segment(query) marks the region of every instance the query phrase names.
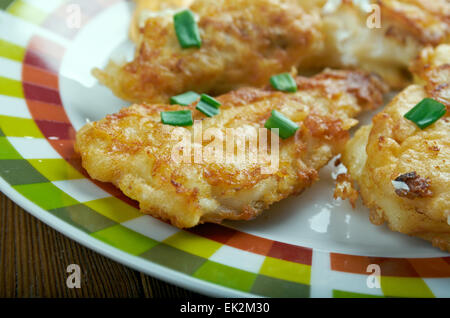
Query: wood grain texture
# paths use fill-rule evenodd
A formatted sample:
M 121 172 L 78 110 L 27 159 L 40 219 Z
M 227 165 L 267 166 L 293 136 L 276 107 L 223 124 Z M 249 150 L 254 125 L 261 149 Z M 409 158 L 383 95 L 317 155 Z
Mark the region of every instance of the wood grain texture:
M 0 297 L 45 297 L 61 297 L 65 298 L 82 297 L 117 297 L 182 298 L 196 298 L 202 296 L 166 283 L 131 269 L 98 254 L 59 233 L 32 216 L 19 207 L 0 192 Z M 81 268 L 81 288 L 68 289 L 66 285 L 68 274 L 66 270 L 69 264 L 78 264 Z

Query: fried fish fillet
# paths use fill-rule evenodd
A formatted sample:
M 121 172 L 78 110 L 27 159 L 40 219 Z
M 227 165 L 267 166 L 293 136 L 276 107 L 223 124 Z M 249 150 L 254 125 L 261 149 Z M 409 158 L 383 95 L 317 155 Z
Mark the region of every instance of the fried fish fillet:
M 190 90 L 217 95 L 242 86 L 261 86 L 267 83 L 271 75 L 287 71 L 298 65 L 305 56 L 320 48 L 322 44 L 321 35 L 317 28 L 318 19 L 315 15 L 305 13 L 300 6 L 296 5 L 294 0 L 197 0 L 189 7 L 198 17 L 198 25 L 202 41 L 201 48 L 182 49 L 177 39 L 172 20 L 159 16 L 147 19 L 133 61 L 124 65 L 119 65 L 111 61 L 103 72 L 98 69 L 94 70 L 94 75 L 118 96 L 124 99 L 135 102 L 168 102 L 170 97 Z
M 304 61 L 302 66 L 320 68 L 324 67 L 339 68 L 345 68 L 354 67 L 379 74 L 393 89 L 401 89 L 411 83 L 411 76 L 407 68 L 425 46 L 436 46 L 443 43 L 449 43 L 450 37 L 450 0 L 384 0 L 360 1 L 361 5 L 356 5 L 350 0 L 343 0 L 341 5 L 335 7 L 328 5 L 337 1 L 329 1 L 322 11 L 321 18 L 321 31 L 324 35 L 325 43 L 322 53 Z
M 130 26 L 130 37 L 133 42 L 139 43 L 140 39 L 141 29 L 145 26 L 145 22 L 147 18 L 157 15 L 164 15 L 171 12 L 189 7 L 195 0 L 135 0 L 136 6 Z M 321 8 L 327 1 L 325 0 L 294 0 L 306 10 L 316 10 Z M 168 18 L 171 18 L 170 14 Z
M 145 19 L 152 15 L 152 13 L 158 12 L 162 12 L 172 10 L 189 7 L 193 0 L 135 0 L 136 8 L 133 14 L 132 20 L 130 26 L 130 37 L 133 42 L 138 43 L 140 39 L 140 30 L 145 24 Z
M 435 49 L 427 48 L 421 53 L 420 58 L 414 65 L 413 69 L 422 84 L 410 86 L 403 91 L 387 106 L 385 110 L 374 117 L 371 125 L 360 128 L 347 146 L 342 158 L 351 176 L 359 184 L 359 191 L 364 203 L 370 210 L 370 219 L 376 226 L 386 222 L 391 230 L 422 238 L 431 241 L 433 245 L 450 252 L 450 88 L 450 45 L 441 45 Z M 426 97 L 435 99 L 446 106 L 447 112 L 443 117 L 423 131 L 412 122 L 404 118 L 404 114 Z M 396 182 L 400 182 L 400 187 Z
M 142 212 L 164 219 L 181 228 L 191 227 L 204 222 L 219 222 L 225 219 L 246 220 L 253 218 L 274 203 L 294 194 L 298 194 L 318 179 L 318 170 L 342 150 L 349 137 L 348 130 L 358 122 L 352 118 L 365 109 L 372 109 L 381 105 L 386 86 L 375 76 L 356 71 L 333 71 L 329 70 L 312 78 L 297 77 L 298 92 L 289 94 L 275 91 L 270 87 L 262 88 L 243 88 L 218 97 L 222 104 L 219 115 L 209 118 L 195 109 L 195 103 L 187 107 L 158 104 L 136 104 L 104 119 L 87 125 L 78 132 L 76 140 L 76 150 L 81 156 L 83 166 L 92 178 L 106 182 L 111 182 L 123 191 L 125 195 L 139 202 Z M 172 154 L 179 141 L 174 135 L 180 131 L 193 133 L 194 127 L 175 127 L 161 124 L 160 112 L 191 109 L 195 120 L 201 120 L 203 131 L 213 128 L 225 135 L 228 128 L 240 128 L 243 134 L 251 128 L 262 128 L 274 108 L 298 124 L 299 128 L 294 136 L 284 140 L 279 139 L 279 168 L 267 173 L 262 171 L 272 163 L 265 161 L 238 160 L 231 162 L 212 160 L 180 162 L 173 159 Z M 206 149 L 215 139 L 204 136 L 202 141 L 194 144 L 193 149 Z M 265 132 L 269 141 L 273 135 L 278 141 L 278 136 Z M 251 145 L 245 142 L 246 153 Z M 222 144 L 223 138 L 214 137 Z

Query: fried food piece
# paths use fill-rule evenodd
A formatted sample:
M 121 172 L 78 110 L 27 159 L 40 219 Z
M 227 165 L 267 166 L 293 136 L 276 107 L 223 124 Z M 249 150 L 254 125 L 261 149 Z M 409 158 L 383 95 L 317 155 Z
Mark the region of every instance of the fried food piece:
M 312 78 L 297 77 L 298 92 L 289 94 L 275 91 L 270 87 L 262 88 L 242 88 L 217 98 L 222 104 L 219 115 L 209 118 L 195 109 L 195 103 L 187 107 L 175 105 L 136 104 L 98 122 L 89 123 L 77 133 L 76 149 L 81 155 L 83 166 L 92 178 L 106 182 L 111 182 L 121 189 L 126 195 L 139 202 L 142 212 L 164 219 L 181 228 L 192 227 L 203 222 L 220 222 L 225 219 L 238 220 L 248 220 L 258 215 L 272 204 L 294 194 L 298 194 L 318 179 L 318 170 L 342 150 L 349 137 L 348 130 L 358 122 L 353 117 L 365 109 L 372 109 L 381 105 L 386 86 L 375 76 L 355 71 L 333 71 L 329 70 Z M 201 120 L 204 135 L 210 127 L 225 135 L 228 128 L 240 128 L 242 136 L 251 128 L 262 128 L 274 108 L 300 125 L 294 137 L 279 141 L 279 168 L 272 171 L 262 171 L 273 163 L 269 160 L 237 160 L 233 163 L 216 160 L 197 160 L 188 156 L 191 160 L 180 162 L 171 158 L 180 140 L 172 137 L 181 131 L 195 133 L 195 127 L 175 127 L 161 124 L 160 111 L 192 110 L 194 120 Z M 194 143 L 193 149 L 207 149 L 215 140 L 222 144 L 223 138 L 214 139 L 204 136 L 203 141 Z M 246 153 L 251 149 L 249 143 L 245 143 Z M 262 133 L 257 131 L 258 139 Z
M 429 47 L 423 51 L 412 69 L 425 85 L 411 85 L 403 91 L 387 106 L 385 110 L 374 117 L 371 125 L 360 128 L 346 147 L 342 160 L 352 177 L 358 184 L 361 197 L 370 210 L 370 219 L 376 226 L 386 222 L 391 230 L 422 238 L 431 241 L 433 245 L 450 252 L 450 112 L 450 45 L 442 45 L 435 49 Z M 441 101 L 447 108 L 447 114 L 423 131 L 412 122 L 404 118 L 404 114 L 426 97 Z M 394 185 L 399 183 L 400 187 Z
M 138 43 L 140 38 L 140 31 L 143 26 L 145 26 L 145 18 L 153 13 L 157 12 L 173 10 L 189 7 L 193 0 L 135 0 L 136 4 L 136 8 L 133 14 L 132 21 L 130 25 L 130 38 L 133 42 Z
M 130 25 L 130 37 L 133 42 L 139 43 L 141 30 L 145 25 L 145 20 L 150 17 L 161 12 L 161 15 L 166 15 L 172 11 L 187 8 L 195 1 L 193 0 L 135 0 L 136 4 L 136 8 L 133 14 L 132 21 Z M 294 0 L 306 10 L 316 10 L 321 8 L 328 0 Z M 168 18 L 172 18 L 169 14 Z
M 303 63 L 304 67 L 320 68 L 324 67 L 341 68 L 354 67 L 379 74 L 393 89 L 401 89 L 411 83 L 411 76 L 407 68 L 425 46 L 436 46 L 443 43 L 448 43 L 450 38 L 450 2 L 446 0 L 374 0 L 369 3 L 379 5 L 375 11 L 369 6 L 370 13 L 365 12 L 361 7 L 353 4 L 351 0 L 344 0 L 341 5 L 333 9 L 326 9 L 331 6 L 325 6 L 321 16 L 322 24 L 321 30 L 325 38 L 325 45 L 322 53 Z
M 170 97 L 190 90 L 217 95 L 242 86 L 265 86 L 271 75 L 291 70 L 292 67 L 299 65 L 304 57 L 319 49 L 322 44 L 321 35 L 317 28 L 318 17 L 304 12 L 301 7 L 295 4 L 295 0 L 196 0 L 190 8 L 198 17 L 198 25 L 203 44 L 201 48 L 181 49 L 176 36 L 172 19 L 157 17 L 147 19 L 139 43 L 134 61 L 121 66 L 111 61 L 104 71 L 95 69 L 94 74 L 102 83 L 110 88 L 118 96 L 129 101 L 138 102 L 167 103 Z

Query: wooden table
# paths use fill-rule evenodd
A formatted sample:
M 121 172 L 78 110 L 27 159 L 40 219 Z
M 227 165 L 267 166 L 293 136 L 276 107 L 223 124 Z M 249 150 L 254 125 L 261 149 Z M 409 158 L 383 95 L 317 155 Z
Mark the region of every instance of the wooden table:
M 46 225 L 23 210 L 0 192 L 0 297 L 139 297 L 162 298 L 192 298 L 201 296 L 181 288 L 176 287 L 131 269 L 102 256 L 68 238 Z M 80 264 L 81 272 L 81 289 L 70 289 L 65 285 L 68 275 L 66 271 L 68 264 Z

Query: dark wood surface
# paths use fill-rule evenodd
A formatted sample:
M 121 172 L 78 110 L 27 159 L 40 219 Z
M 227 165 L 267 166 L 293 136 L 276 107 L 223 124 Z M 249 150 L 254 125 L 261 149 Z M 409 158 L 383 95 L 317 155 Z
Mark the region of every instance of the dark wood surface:
M 19 207 L 0 192 L 0 297 L 102 297 L 127 297 L 174 298 L 193 298 L 202 296 L 166 283 L 131 269 L 100 255 L 57 232 Z M 66 285 L 68 274 L 66 270 L 69 264 L 79 264 L 81 269 L 81 289 L 69 289 Z

